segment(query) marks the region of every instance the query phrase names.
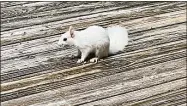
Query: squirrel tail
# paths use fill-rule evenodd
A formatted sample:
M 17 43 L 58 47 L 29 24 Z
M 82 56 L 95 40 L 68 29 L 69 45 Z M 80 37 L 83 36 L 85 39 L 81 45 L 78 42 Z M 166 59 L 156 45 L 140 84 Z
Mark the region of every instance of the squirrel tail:
M 125 47 L 128 43 L 128 33 L 126 28 L 119 26 L 111 26 L 113 27 L 109 27 L 108 26 L 107 31 L 110 41 L 109 55 L 110 54 L 116 54 L 118 52 L 123 51 Z

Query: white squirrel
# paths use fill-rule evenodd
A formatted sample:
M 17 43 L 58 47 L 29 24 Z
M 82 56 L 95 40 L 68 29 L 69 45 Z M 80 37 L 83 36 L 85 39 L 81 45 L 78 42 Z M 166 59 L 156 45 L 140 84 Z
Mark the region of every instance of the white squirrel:
M 108 55 L 115 54 L 118 52 L 123 50 L 128 43 L 128 34 L 126 29 L 120 26 L 115 26 L 109 27 L 106 29 L 105 29 L 100 26 L 91 26 L 87 28 L 84 30 L 79 31 L 75 31 L 73 27 L 71 25 L 66 33 L 62 34 L 58 42 L 59 45 L 72 45 L 76 46 L 78 50 L 78 55 L 76 55 L 82 57 L 76 62 L 79 63 L 84 62 L 86 58 L 87 58 L 89 54 L 94 53 L 95 55 L 95 57 L 91 59 L 90 58 L 90 62 L 98 62 L 98 60 L 108 56 Z

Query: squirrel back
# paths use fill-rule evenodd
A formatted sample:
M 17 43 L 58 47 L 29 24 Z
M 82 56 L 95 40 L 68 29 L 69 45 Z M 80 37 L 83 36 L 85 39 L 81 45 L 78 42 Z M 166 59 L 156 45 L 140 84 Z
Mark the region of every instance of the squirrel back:
M 128 33 L 126 28 L 119 26 L 111 26 L 113 27 L 109 27 L 108 26 L 107 31 L 110 41 L 109 54 L 116 54 L 118 52 L 123 51 L 123 50 L 128 43 Z

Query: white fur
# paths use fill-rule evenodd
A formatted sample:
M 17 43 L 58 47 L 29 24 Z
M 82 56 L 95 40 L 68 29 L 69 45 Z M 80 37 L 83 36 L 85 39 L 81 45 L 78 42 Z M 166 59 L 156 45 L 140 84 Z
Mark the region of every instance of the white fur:
M 75 44 L 79 49 L 83 49 L 88 47 L 91 48 L 96 48 L 96 47 L 104 44 L 105 43 L 109 43 L 109 38 L 105 29 L 99 26 L 91 26 L 86 29 L 75 33 Z
M 107 32 L 110 39 L 110 43 L 109 54 L 114 54 L 120 51 L 124 51 L 123 50 L 128 43 L 128 33 L 126 29 L 122 27 L 118 26 L 113 26 L 108 28 L 107 27 Z
M 108 27 L 110 28 L 105 29 L 99 26 L 91 26 L 86 29 L 81 31 L 74 31 L 74 33 L 75 35 L 73 39 L 70 35 L 70 31 L 68 31 L 61 36 L 58 43 L 60 45 L 74 45 L 79 48 L 77 49 L 83 50 L 88 48 L 90 49 L 91 47 L 91 51 L 93 51 L 94 52 L 97 47 L 104 46 L 102 45 L 108 44 L 110 45 L 109 50 L 109 54 L 114 54 L 118 52 L 123 50 L 128 43 L 128 34 L 126 29 L 122 27 L 118 26 Z M 67 38 L 67 41 L 63 41 L 64 38 Z

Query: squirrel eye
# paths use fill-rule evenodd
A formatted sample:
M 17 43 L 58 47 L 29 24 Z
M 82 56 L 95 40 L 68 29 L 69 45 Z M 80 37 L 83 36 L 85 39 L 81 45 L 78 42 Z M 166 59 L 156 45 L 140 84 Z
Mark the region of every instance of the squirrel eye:
M 67 39 L 68 38 L 64 38 L 63 41 L 66 41 Z

